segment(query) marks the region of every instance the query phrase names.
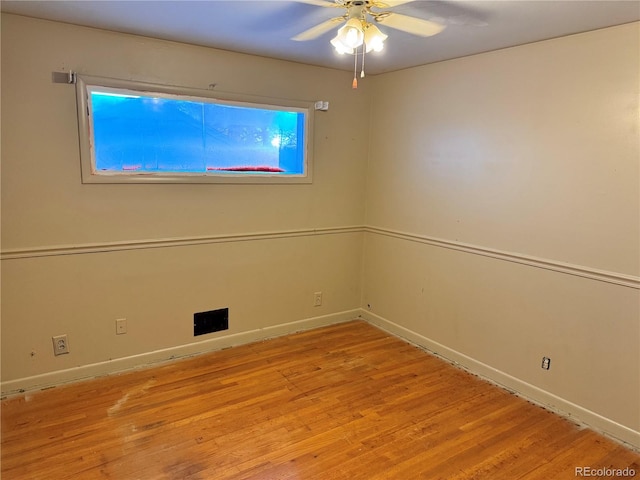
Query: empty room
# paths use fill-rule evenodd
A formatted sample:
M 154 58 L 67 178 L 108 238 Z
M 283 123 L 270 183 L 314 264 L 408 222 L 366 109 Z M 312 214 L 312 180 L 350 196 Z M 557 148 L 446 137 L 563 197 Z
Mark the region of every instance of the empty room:
M 640 478 L 640 1 L 376 1 L 334 0 L 248 1 L 1 1 L 1 479 L 320 479 L 505 479 Z

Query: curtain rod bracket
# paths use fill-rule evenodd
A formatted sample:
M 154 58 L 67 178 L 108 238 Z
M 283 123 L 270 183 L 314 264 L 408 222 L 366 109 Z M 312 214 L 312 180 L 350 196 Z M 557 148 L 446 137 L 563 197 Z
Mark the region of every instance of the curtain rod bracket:
M 53 83 L 76 84 L 77 76 L 76 72 L 72 71 L 66 72 L 52 72 L 52 81 Z

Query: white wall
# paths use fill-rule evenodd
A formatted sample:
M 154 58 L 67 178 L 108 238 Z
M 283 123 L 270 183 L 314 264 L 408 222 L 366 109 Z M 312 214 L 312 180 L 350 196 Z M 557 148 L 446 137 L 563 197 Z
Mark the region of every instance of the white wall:
M 370 305 L 369 319 L 536 399 L 581 417 L 628 440 L 640 444 L 640 304 L 638 275 L 640 263 L 639 32 L 637 23 L 381 75 L 374 79 L 367 198 L 363 306 Z M 539 367 L 543 356 L 552 357 L 551 370 L 545 371 Z
M 211 49 L 2 14 L 2 369 L 3 391 L 109 371 L 154 360 L 353 317 L 360 301 L 362 232 L 350 227 L 363 224 L 367 127 L 358 120 L 370 114 L 366 86 L 353 93 L 349 73 Z M 330 101 L 330 110 L 315 115 L 314 148 L 314 182 L 310 185 L 85 185 L 81 184 L 74 86 L 52 83 L 51 72 L 71 70 L 86 74 L 202 88 L 217 82 L 216 90 L 280 98 Z M 193 313 L 223 307 L 230 307 L 230 330 L 205 337 L 221 341 L 200 345 L 203 337 L 193 338 Z M 57 357 L 52 356 L 51 336 L 67 333 L 72 353 Z M 128 318 L 128 334 L 115 336 L 115 319 Z M 323 306 L 313 308 L 313 293 L 323 291 Z
M 2 391 L 118 370 L 147 362 L 346 319 L 361 313 L 369 320 L 425 346 L 526 395 L 640 446 L 639 175 L 639 24 L 623 26 L 372 77 L 352 92 L 347 73 L 204 48 L 18 17 L 2 15 Z M 275 97 L 330 101 L 331 111 L 316 116 L 314 184 L 310 185 L 81 185 L 73 87 L 51 83 L 51 72 L 71 69 L 90 74 L 205 88 L 215 82 L 221 90 Z M 204 344 L 192 337 L 191 322 L 194 311 L 230 306 L 230 331 L 208 336 Z M 50 337 L 68 333 L 72 354 L 53 358 Z M 126 316 L 130 332 L 116 337 L 114 320 Z M 324 291 L 324 306 L 312 307 L 314 291 Z M 540 369 L 541 356 L 552 357 L 551 371 Z

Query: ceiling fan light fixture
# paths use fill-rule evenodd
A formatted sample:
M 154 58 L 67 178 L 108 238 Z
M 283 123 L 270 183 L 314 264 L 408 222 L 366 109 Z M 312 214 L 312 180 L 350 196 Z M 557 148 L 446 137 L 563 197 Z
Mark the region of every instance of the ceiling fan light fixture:
M 351 49 L 351 50 L 356 48 L 363 44 L 364 40 L 364 33 L 362 23 L 358 18 L 352 18 L 347 21 L 345 25 L 338 30 L 338 33 L 334 40 L 340 43 L 345 50 Z M 335 47 L 335 42 L 331 42 Z
M 383 50 L 384 46 L 384 42 L 389 36 L 380 31 L 376 26 L 372 24 L 368 24 L 364 32 L 364 41 L 366 48 L 367 53 L 371 51 L 379 52 Z
M 354 49 L 352 48 L 345 47 L 342 43 L 337 36 L 330 41 L 330 42 L 334 47 L 337 53 L 341 55 L 346 54 L 353 54 Z

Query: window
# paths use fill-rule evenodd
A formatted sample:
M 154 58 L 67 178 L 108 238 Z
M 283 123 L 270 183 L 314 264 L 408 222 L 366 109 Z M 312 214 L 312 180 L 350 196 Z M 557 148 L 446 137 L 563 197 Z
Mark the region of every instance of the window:
M 137 183 L 156 182 L 179 183 L 186 182 L 211 183 L 309 183 L 311 179 L 311 141 L 312 103 L 222 94 L 208 90 L 197 90 L 84 76 L 77 76 L 77 92 L 80 127 L 82 177 L 84 183 Z

